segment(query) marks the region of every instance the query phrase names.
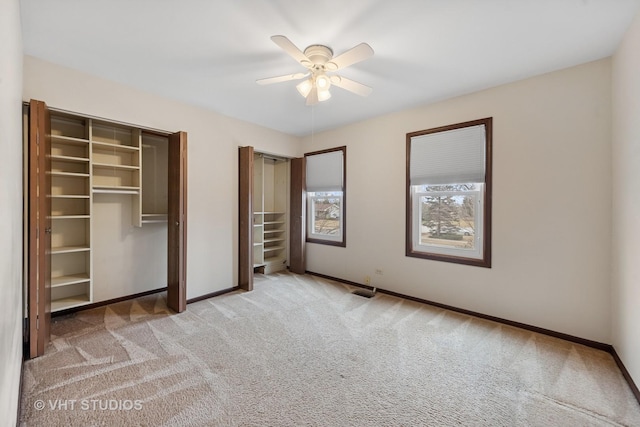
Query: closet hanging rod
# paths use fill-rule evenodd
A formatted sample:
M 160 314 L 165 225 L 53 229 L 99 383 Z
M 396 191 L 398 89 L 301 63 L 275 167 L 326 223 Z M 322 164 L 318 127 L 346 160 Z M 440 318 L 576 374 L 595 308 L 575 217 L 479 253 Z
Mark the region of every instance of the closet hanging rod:
M 261 156 L 266 159 L 272 160 L 277 162 L 280 161 L 286 161 L 290 159 L 290 158 L 277 155 L 268 153 L 260 152 L 255 153 Z

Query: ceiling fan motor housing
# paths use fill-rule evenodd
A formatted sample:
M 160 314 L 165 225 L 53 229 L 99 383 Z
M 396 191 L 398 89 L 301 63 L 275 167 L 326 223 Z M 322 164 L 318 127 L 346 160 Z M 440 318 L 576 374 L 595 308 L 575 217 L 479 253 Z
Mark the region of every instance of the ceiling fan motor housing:
M 326 46 L 322 45 L 310 45 L 304 50 L 304 54 L 309 60 L 311 64 L 302 64 L 308 67 L 317 70 L 322 70 L 326 69 L 328 70 L 335 69 L 338 67 L 331 67 L 332 63 L 327 62 L 332 59 L 333 55 L 332 49 Z

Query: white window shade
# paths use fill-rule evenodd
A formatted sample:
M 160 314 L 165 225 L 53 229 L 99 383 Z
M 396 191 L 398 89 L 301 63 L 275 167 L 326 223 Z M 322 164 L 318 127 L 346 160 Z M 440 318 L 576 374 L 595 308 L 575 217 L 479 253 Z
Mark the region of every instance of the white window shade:
M 306 156 L 306 187 L 307 191 L 312 192 L 343 191 L 343 174 L 344 158 L 342 149 L 325 153 L 310 155 Z
M 485 125 L 477 125 L 447 131 L 431 133 L 412 137 L 410 148 L 410 175 L 411 185 L 434 185 L 460 183 L 485 182 L 485 146 L 486 134 Z

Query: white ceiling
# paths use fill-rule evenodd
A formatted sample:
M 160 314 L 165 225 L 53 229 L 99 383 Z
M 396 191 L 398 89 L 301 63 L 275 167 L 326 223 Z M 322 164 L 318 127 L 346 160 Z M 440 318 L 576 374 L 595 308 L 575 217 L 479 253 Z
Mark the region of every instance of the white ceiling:
M 21 0 L 24 50 L 26 54 L 294 135 L 304 135 L 338 126 L 606 57 L 613 53 L 640 6 L 639 0 L 219 0 Z M 376 51 L 374 57 L 345 69 L 340 74 L 372 87 L 374 92 L 366 99 L 334 87 L 331 100 L 308 108 L 292 82 L 259 87 L 254 80 L 305 70 L 269 39 L 273 35 L 285 35 L 302 50 L 310 44 L 326 44 L 337 55 L 364 41 Z

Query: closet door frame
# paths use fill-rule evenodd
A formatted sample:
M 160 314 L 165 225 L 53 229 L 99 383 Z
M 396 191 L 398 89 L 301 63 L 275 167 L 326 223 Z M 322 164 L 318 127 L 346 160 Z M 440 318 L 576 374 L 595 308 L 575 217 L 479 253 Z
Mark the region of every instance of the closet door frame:
M 239 147 L 239 255 L 238 286 L 245 291 L 249 291 L 253 290 L 253 235 L 254 215 L 253 210 L 254 178 L 254 148 L 250 146 Z
M 290 160 L 291 169 L 290 174 L 290 272 L 298 274 L 305 274 L 306 270 L 305 258 L 306 238 L 306 193 L 305 184 L 306 166 L 305 157 L 300 158 L 294 158 Z
M 187 261 L 187 132 L 178 132 L 168 136 L 168 186 L 168 268 L 167 301 L 169 308 L 179 313 L 186 310 Z
M 51 175 L 47 172 L 51 171 L 51 131 L 49 110 L 43 101 L 31 100 L 29 104 L 28 181 L 29 202 L 28 215 L 28 292 L 29 354 L 30 359 L 43 355 L 50 340 L 51 293 Z

